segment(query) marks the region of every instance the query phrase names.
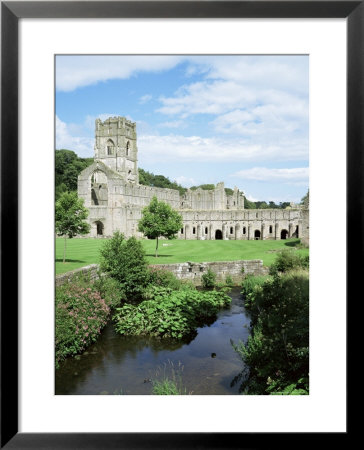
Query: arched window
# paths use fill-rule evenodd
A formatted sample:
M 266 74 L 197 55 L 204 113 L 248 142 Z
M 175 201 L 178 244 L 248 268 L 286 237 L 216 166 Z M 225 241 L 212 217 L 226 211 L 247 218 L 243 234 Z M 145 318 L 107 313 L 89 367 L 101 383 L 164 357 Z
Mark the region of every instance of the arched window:
M 107 148 L 107 155 L 109 156 L 114 155 L 114 151 L 115 147 L 114 143 L 110 138 L 107 142 L 106 146 Z
M 126 156 L 129 156 L 130 146 L 130 142 L 128 141 L 126 145 Z
M 245 236 L 246 232 L 246 227 L 243 227 L 243 233 Z

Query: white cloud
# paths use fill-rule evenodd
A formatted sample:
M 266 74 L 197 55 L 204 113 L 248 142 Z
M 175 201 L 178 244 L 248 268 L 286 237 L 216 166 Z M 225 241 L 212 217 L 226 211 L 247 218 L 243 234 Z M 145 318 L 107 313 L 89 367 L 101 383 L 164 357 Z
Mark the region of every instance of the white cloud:
M 175 178 L 175 181 L 179 184 L 187 188 L 198 184 L 196 180 L 193 178 L 183 176 L 179 176 Z
M 87 136 L 82 137 L 78 136 L 73 136 L 71 130 L 73 127 L 60 120 L 58 116 L 56 116 L 56 149 L 66 149 L 74 151 L 78 156 L 83 157 L 92 157 L 94 152 L 93 153 L 94 143 L 94 139 Z M 75 128 L 78 130 L 78 127 Z
M 186 58 L 177 56 L 162 56 L 157 55 L 149 56 L 127 56 L 107 55 L 103 56 L 97 55 L 82 55 L 80 56 L 57 56 L 56 61 L 56 84 L 57 90 L 68 92 L 77 88 L 102 82 L 113 79 L 127 79 L 139 72 L 147 71 L 150 72 L 158 72 L 164 70 L 170 69 Z
M 297 168 L 275 168 L 255 167 L 253 168 L 239 171 L 231 175 L 231 177 L 237 177 L 242 178 L 246 180 L 250 180 L 272 182 L 286 182 L 301 185 L 307 184 L 309 177 L 309 167 Z
M 139 102 L 140 104 L 144 104 L 148 102 L 153 98 L 152 95 L 148 94 L 145 95 L 141 97 L 140 96 Z
M 306 144 L 299 142 L 295 144 L 291 142 L 267 145 L 263 145 L 237 139 L 225 139 L 213 137 L 209 138 L 203 138 L 199 136 L 193 136 L 169 135 L 165 136 L 151 135 L 143 135 L 138 138 L 139 158 L 142 161 L 159 161 L 163 162 L 168 161 L 172 161 L 219 162 L 259 161 L 274 160 L 279 161 L 296 160 L 303 160 L 307 155 Z
M 160 127 L 173 128 L 181 128 L 185 126 L 186 125 L 185 121 L 181 120 L 177 120 L 175 121 L 170 121 L 164 122 L 159 124 Z

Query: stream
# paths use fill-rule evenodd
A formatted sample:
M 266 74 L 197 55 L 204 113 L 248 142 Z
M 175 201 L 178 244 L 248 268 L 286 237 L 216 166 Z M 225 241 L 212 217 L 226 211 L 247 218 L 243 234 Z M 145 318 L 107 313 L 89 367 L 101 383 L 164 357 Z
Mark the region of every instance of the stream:
M 231 386 L 232 380 L 242 371 L 243 363 L 231 346 L 230 338 L 236 343 L 240 340 L 246 342 L 249 335 L 250 318 L 245 312 L 243 299 L 238 286 L 229 293 L 232 300 L 230 307 L 220 311 L 213 323 L 197 329 L 197 335 L 188 342 L 180 342 L 142 337 L 125 337 L 115 333 L 112 322 L 105 327 L 97 342 L 86 349 L 84 353 L 75 357 L 66 359 L 55 372 L 55 395 L 98 395 L 102 394 L 149 395 L 153 392 L 151 380 L 162 380 L 164 376 L 171 379 L 174 373 L 179 377 L 187 394 L 202 395 L 238 395 L 239 383 Z

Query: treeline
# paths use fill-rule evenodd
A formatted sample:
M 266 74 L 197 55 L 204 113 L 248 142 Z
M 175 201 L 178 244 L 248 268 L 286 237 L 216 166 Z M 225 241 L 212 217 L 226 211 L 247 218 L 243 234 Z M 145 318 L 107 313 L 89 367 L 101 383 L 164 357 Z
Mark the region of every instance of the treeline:
M 143 185 L 156 187 L 173 189 L 177 190 L 181 193 L 179 194 L 183 194 L 188 190 L 177 183 L 171 181 L 166 177 L 162 175 L 156 175 L 143 169 L 139 168 L 139 183 Z
M 70 150 L 61 149 L 55 151 L 55 196 L 57 201 L 63 192 L 69 191 L 67 192 L 77 191 L 77 177 L 80 172 L 93 163 L 93 158 L 79 158 L 76 153 Z

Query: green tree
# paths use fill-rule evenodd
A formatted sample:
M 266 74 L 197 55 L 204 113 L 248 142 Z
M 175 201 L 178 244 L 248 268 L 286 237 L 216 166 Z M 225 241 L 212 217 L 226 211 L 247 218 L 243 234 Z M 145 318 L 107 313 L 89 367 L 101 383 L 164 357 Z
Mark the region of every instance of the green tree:
M 309 189 L 303 198 L 302 196 L 301 203 L 302 206 L 303 204 L 304 208 L 306 208 L 310 207 L 309 206 Z
M 72 238 L 77 235 L 86 234 L 90 231 L 90 225 L 84 221 L 88 216 L 88 210 L 84 207 L 84 203 L 83 199 L 79 199 L 76 192 L 64 192 L 56 202 L 55 215 L 55 226 L 57 235 L 64 236 L 64 248 L 63 263 L 65 263 L 66 253 L 66 246 L 67 238 Z
M 249 201 L 245 196 L 244 199 L 244 208 L 247 209 L 256 209 L 256 205 L 255 204 L 253 201 Z
M 119 282 L 124 295 L 129 301 L 133 300 L 136 301 L 140 300 L 148 283 L 149 277 L 148 264 L 145 257 L 145 253 L 141 243 L 135 237 L 131 237 L 126 241 L 123 234 L 117 231 L 110 240 L 106 241 L 101 250 L 101 256 L 100 267 L 102 271 L 107 273 Z
M 160 201 L 154 196 L 149 205 L 142 210 L 142 217 L 138 225 L 138 231 L 143 232 L 145 236 L 151 239 L 156 239 L 156 247 L 155 256 L 158 257 L 158 241 L 159 237 L 164 237 L 168 239 L 173 239 L 180 228 L 182 228 L 183 224 L 181 215 L 174 210 L 170 205 Z

